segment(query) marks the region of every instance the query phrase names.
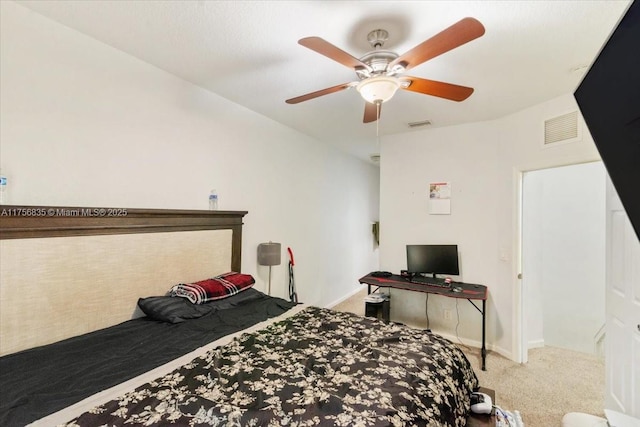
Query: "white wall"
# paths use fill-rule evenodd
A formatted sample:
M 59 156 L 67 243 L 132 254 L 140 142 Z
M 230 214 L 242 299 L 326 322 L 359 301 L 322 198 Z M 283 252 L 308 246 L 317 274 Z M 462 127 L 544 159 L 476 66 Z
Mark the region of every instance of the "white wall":
M 594 338 L 605 322 L 605 187 L 606 173 L 602 161 L 527 172 L 523 181 L 523 285 L 527 317 L 527 336 L 530 346 L 549 345 L 589 353 L 595 353 Z
M 582 121 L 582 139 L 577 142 L 546 148 L 542 148 L 543 120 L 578 109 L 573 96 L 568 94 L 506 117 L 491 121 L 450 127 L 429 129 L 383 138 L 381 149 L 381 237 L 380 260 L 381 269 L 398 271 L 406 266 L 405 245 L 409 243 L 458 243 L 461 265 L 461 281 L 486 284 L 489 288 L 487 338 L 488 346 L 515 360 L 520 358 L 516 337 L 520 321 L 514 306 L 520 299 L 520 286 L 517 276 L 519 268 L 519 196 L 521 171 L 530 170 L 600 159 L 596 149 Z M 392 297 L 392 318 L 425 325 L 425 297 L 397 290 Z M 434 182 L 449 181 L 452 185 L 451 215 L 428 215 L 427 185 Z M 431 328 L 452 336 L 456 333 L 455 310 L 453 321 L 445 322 L 442 315 L 444 309 L 455 309 L 456 300 L 432 296 L 428 299 Z M 467 342 L 478 343 L 481 337 L 479 313 L 463 299 L 458 305 L 461 320 L 456 332 Z
M 271 240 L 283 244 L 283 264 L 272 270 L 272 294 L 287 297 L 288 274 L 286 248 L 290 245 L 296 256 L 296 283 L 301 301 L 324 306 L 358 289 L 357 278 L 378 267 L 378 254 L 371 232 L 371 223 L 378 219 L 379 174 L 378 169 L 170 74 L 10 2 L 1 2 L 0 165 L 9 178 L 9 204 L 150 208 L 206 209 L 209 189 L 218 189 L 220 210 L 247 210 L 243 238 L 243 271 L 256 275 L 258 289 L 266 289 L 267 268 L 256 265 L 256 245 Z

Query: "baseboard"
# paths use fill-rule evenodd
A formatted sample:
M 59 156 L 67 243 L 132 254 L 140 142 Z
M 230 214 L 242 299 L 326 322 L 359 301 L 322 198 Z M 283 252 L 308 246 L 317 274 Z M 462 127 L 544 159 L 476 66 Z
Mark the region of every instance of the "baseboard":
M 540 340 L 536 340 L 530 341 L 528 343 L 528 349 L 540 348 L 545 346 L 545 344 L 544 339 L 538 339 Z
M 473 347 L 478 349 L 482 349 L 482 342 L 466 338 L 458 337 L 445 332 L 433 330 L 433 332 L 451 341 L 456 344 L 461 344 L 469 347 Z M 510 360 L 514 360 L 512 356 L 512 352 L 491 343 L 487 342 L 485 343 L 487 351 L 491 351 L 497 353 L 506 358 Z
M 366 285 L 363 284 L 350 293 L 346 295 L 335 301 L 325 305 L 325 308 L 332 308 L 346 300 L 361 292 Z

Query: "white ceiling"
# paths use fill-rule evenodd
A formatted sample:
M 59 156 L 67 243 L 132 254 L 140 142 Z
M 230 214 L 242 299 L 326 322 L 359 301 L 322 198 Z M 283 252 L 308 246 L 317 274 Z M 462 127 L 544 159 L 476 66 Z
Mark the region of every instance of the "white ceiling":
M 377 151 L 376 131 L 382 136 L 410 131 L 406 123 L 428 119 L 437 127 L 498 118 L 574 90 L 585 72 L 573 70 L 591 63 L 630 3 L 626 0 L 536 1 L 209 1 L 166 0 L 48 1 L 17 1 L 22 5 L 283 124 L 365 159 Z M 380 123 L 362 124 L 364 102 L 354 88 L 293 105 L 285 104 L 286 99 L 331 86 L 358 80 L 352 70 L 298 44 L 300 38 L 316 35 L 359 58 L 371 49 L 366 39 L 368 31 L 384 28 L 391 34 L 384 48 L 401 54 L 467 16 L 475 17 L 486 27 L 486 35 L 411 69 L 410 75 L 472 87 L 476 90 L 467 100 L 460 103 L 401 90 L 383 106 Z

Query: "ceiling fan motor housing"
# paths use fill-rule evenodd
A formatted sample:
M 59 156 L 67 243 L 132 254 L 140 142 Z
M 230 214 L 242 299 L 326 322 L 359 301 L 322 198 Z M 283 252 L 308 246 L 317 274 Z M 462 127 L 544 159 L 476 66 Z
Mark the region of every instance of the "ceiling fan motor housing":
M 359 78 L 361 79 L 373 76 L 385 74 L 390 75 L 398 73 L 400 70 L 388 70 L 388 65 L 399 56 L 397 53 L 385 50 L 377 50 L 366 53 L 360 60 L 371 68 L 371 70 L 357 70 L 356 72 Z

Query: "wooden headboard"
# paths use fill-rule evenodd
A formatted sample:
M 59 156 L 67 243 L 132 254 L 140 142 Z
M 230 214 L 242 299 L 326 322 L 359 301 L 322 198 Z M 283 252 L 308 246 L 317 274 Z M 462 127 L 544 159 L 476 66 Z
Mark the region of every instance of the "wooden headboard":
M 0 206 L 0 349 L 0 356 L 117 324 L 136 316 L 136 302 L 139 297 L 165 294 L 173 284 L 199 280 L 228 271 L 241 271 L 242 220 L 247 211 L 218 211 L 29 206 Z

